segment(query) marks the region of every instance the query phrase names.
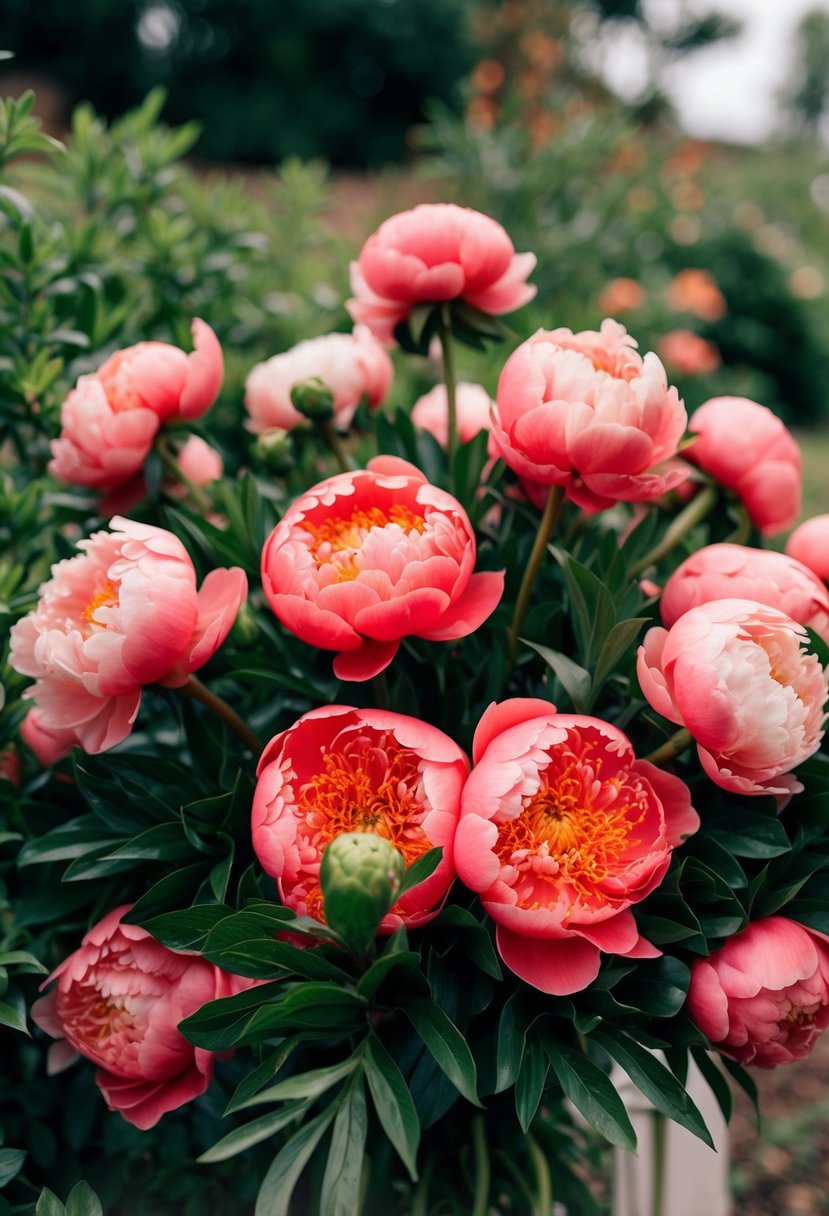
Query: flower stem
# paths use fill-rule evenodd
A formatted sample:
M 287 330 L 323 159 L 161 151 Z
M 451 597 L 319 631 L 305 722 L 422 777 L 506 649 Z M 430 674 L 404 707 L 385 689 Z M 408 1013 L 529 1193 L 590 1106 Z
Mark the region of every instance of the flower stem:
M 157 441 L 156 449 L 164 467 L 173 479 L 184 485 L 197 508 L 205 514 L 214 508 L 212 501 L 202 488 L 184 473 L 166 439 L 161 438 Z
M 470 1216 L 486 1216 L 489 1210 L 490 1164 L 484 1122 L 482 1116 L 477 1116 L 473 1119 L 472 1126 L 473 1144 L 475 1164 L 475 1188 L 472 1208 Z
M 553 1199 L 550 1170 L 548 1163 L 544 1154 L 534 1137 L 527 1135 L 526 1142 L 535 1179 L 535 1205 L 534 1216 L 551 1216 L 553 1203 Z
M 447 310 L 441 313 L 441 323 L 439 329 L 439 337 L 442 351 L 444 380 L 447 394 L 448 418 L 448 453 L 450 472 L 454 464 L 454 459 L 458 444 L 456 397 L 456 373 L 454 363 L 454 353 L 452 347 L 451 327 Z
M 434 1160 L 430 1157 L 426 1161 L 414 1194 L 411 1209 L 411 1216 L 429 1216 L 428 1198 L 431 1179 L 434 1168 Z
M 691 734 L 687 729 L 683 728 L 676 732 L 664 743 L 645 758 L 651 764 L 661 767 L 681 754 L 693 741 Z
M 549 493 L 530 557 L 525 570 L 515 607 L 513 619 L 508 635 L 509 656 L 511 665 L 515 661 L 518 639 L 524 623 L 532 593 L 547 546 L 556 524 L 564 498 L 565 491 L 563 486 L 552 485 L 549 489 Z
M 653 1148 L 652 1193 L 651 1216 L 663 1216 L 664 1208 L 665 1176 L 666 1172 L 667 1122 L 666 1116 L 657 1110 L 652 1113 L 653 1123 Z
M 380 709 L 387 709 L 389 701 L 388 694 L 388 687 L 385 670 L 372 677 L 372 682 L 376 703 L 376 707 Z
M 186 683 L 178 690 L 204 705 L 223 721 L 245 744 L 253 754 L 255 758 L 259 757 L 263 749 L 263 745 L 257 736 L 225 700 L 210 690 L 191 674 Z
M 331 421 L 325 421 L 321 428 L 324 439 L 333 454 L 341 472 L 346 473 L 352 471 L 345 448 L 339 435 Z
M 745 545 L 750 538 L 752 525 L 750 516 L 745 506 L 741 503 L 732 504 L 732 508 L 736 513 L 738 521 L 737 526 L 733 532 L 726 539 L 726 543 L 738 545 Z
M 638 562 L 630 570 L 630 577 L 636 577 L 649 567 L 655 564 L 671 550 L 710 513 L 718 499 L 718 488 L 710 483 L 694 497 L 672 521 L 661 540 Z

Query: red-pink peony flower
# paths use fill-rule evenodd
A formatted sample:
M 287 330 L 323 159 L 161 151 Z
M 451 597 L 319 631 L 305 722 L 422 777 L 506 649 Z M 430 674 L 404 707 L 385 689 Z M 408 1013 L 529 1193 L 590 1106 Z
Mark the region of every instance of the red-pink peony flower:
M 294 347 L 255 366 L 247 377 L 245 385 L 245 405 L 249 415 L 248 429 L 257 433 L 276 427 L 289 431 L 306 420 L 291 402 L 291 391 L 295 384 L 318 377 L 330 389 L 334 399 L 334 423 L 339 430 L 347 430 L 362 398 L 366 397 L 370 407 L 376 408 L 387 395 L 393 378 L 393 366 L 386 351 L 365 325 L 357 325 L 352 334 L 334 333 L 301 342 Z
M 495 405 L 483 385 L 466 382 L 459 382 L 456 386 L 456 416 L 458 435 L 462 443 L 470 442 L 481 431 L 489 431 L 491 411 Z M 446 384 L 437 384 L 415 402 L 411 415 L 413 424 L 422 430 L 429 431 L 443 448 L 448 446 L 448 405 Z
M 674 459 L 686 425 L 686 412 L 676 390 L 668 385 L 664 369 L 656 354 L 638 355 L 635 342 L 620 323 L 607 319 L 599 332 L 540 331 L 516 349 L 506 362 L 499 381 L 492 433 L 501 456 L 521 477 L 533 482 L 565 486 L 569 497 L 590 513 L 623 501 L 635 502 L 654 499 L 687 478 L 687 466 Z
M 801 495 L 801 453 L 796 441 L 780 419 L 765 407 L 745 398 L 735 397 L 712 398 L 698 408 L 690 419 L 689 427 L 695 438 L 682 454 L 742 500 L 754 524 L 766 535 L 773 535 L 792 526 L 800 513 Z
M 688 610 L 711 601 L 725 599 L 751 600 L 782 611 L 794 620 L 814 630 L 829 643 L 829 593 L 823 583 L 803 564 L 779 552 L 723 543 L 704 547 L 686 559 L 669 578 L 662 594 L 660 608 L 663 624 L 669 629 Z
M 719 353 L 715 346 L 690 330 L 678 329 L 665 334 L 658 342 L 658 352 L 662 359 L 681 373 L 687 375 L 692 375 L 712 372 L 720 366 L 721 361 Z
M 41 587 L 39 605 L 11 629 L 10 663 L 16 670 L 35 679 L 35 684 L 23 694 L 35 700 L 39 732 L 65 741 L 72 734 L 85 752 L 105 751 L 127 736 L 138 712 L 142 686 L 153 682 L 178 687 L 213 655 L 228 634 L 247 589 L 246 574 L 239 568 L 210 571 L 198 592 L 193 564 L 180 540 L 163 529 L 117 517 L 111 521 L 111 532 L 100 531 L 78 545 L 83 553 L 52 566 L 52 578 Z
M 722 599 L 691 608 L 668 630 L 656 627 L 649 630 L 638 653 L 638 674 L 643 693 L 654 709 L 671 721 L 687 728 L 697 744 L 700 760 L 709 777 L 721 787 L 741 794 L 789 796 L 803 788 L 790 772 L 816 751 L 822 738 L 827 677 L 817 657 L 806 652 L 807 630 L 781 611 L 750 600 Z
M 598 975 L 601 952 L 644 958 L 660 953 L 640 936 L 630 908 L 657 887 L 669 866 L 671 850 L 700 825 L 687 788 L 680 779 L 636 758 L 628 738 L 616 727 L 593 717 L 558 714 L 550 703 L 533 699 L 516 699 L 490 706 L 479 723 L 474 742 L 474 767 L 464 789 L 454 851 L 455 866 L 462 881 L 479 894 L 486 911 L 497 923 L 497 945 L 505 964 L 531 986 L 561 996 L 584 989 Z
M 266 542 L 262 556 L 262 580 L 268 603 L 282 623 L 305 642 L 323 649 L 340 652 L 334 662 L 334 673 L 342 680 L 366 680 L 385 668 L 392 660 L 403 637 L 415 636 L 435 641 L 451 641 L 471 634 L 495 610 L 503 591 L 503 571 L 473 573 L 476 557 L 475 535 L 465 511 L 453 497 L 427 482 L 421 471 L 401 459 L 378 456 L 363 470 L 336 475 L 307 491 L 287 511 Z
M 431 876 L 407 892 L 381 922 L 380 932 L 389 933 L 404 924 L 415 928 L 436 916 L 454 878 L 451 845 L 458 819 L 461 791 L 469 767 L 463 752 L 449 737 L 427 723 L 389 711 L 327 705 L 308 713 L 270 742 L 260 760 L 252 816 L 252 841 L 263 868 L 277 880 L 281 900 L 298 913 L 324 920 L 319 871 L 322 854 L 332 839 L 346 832 L 376 833 L 398 848 L 409 866 L 432 847 L 442 846 L 445 854 Z
M 824 936 L 784 917 L 775 916 L 753 922 L 706 959 L 699 959 L 693 964 L 686 1008 L 693 1020 L 714 1045 L 743 1064 L 767 1068 L 805 1058 L 811 1051 L 818 1035 L 829 1023 L 829 944 Z
M 484 214 L 452 204 L 423 204 L 388 218 L 366 242 L 357 261 L 351 264 L 352 299 L 346 305 L 354 321 L 363 322 L 383 341 L 392 341 L 396 325 L 406 320 L 416 304 L 434 304 L 459 299 L 487 314 L 502 314 L 516 310 L 535 296 L 536 288 L 525 281 L 537 262 L 533 253 L 516 254 L 510 238 L 500 224 Z
M 829 515 L 824 514 L 810 518 L 796 528 L 786 542 L 785 550 L 787 554 L 807 567 L 819 578 L 825 582 L 829 582 Z
M 107 915 L 86 934 L 81 944 L 48 978 L 56 986 L 32 1006 L 33 1019 L 42 1029 L 60 1041 L 51 1046 L 48 1062 L 49 1073 L 62 1071 L 80 1055 L 97 1065 L 96 1082 L 110 1108 L 143 1131 L 154 1126 L 162 1116 L 205 1092 L 214 1074 L 215 1053 L 191 1045 L 177 1029 L 178 1023 L 210 1001 L 242 991 L 254 982 L 226 974 L 197 955 L 175 952 L 157 942 L 143 929 L 120 921 L 131 905 L 120 906 Z

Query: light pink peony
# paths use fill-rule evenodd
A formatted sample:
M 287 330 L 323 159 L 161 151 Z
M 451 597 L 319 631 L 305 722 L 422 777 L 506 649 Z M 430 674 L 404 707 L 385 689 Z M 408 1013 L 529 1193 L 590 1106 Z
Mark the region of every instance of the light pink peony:
M 189 673 L 203 665 L 221 645 L 233 623 L 248 586 L 245 574 L 238 568 L 211 571 L 197 592 L 194 566 L 179 539 L 164 530 L 116 516 L 109 532 L 99 532 L 79 544 L 82 554 L 52 566 L 52 578 L 40 588 L 40 604 L 11 629 L 10 661 L 15 670 L 37 681 L 25 694 L 35 701 L 39 732 L 66 741 L 71 733 L 86 752 L 105 751 L 127 736 L 138 712 L 142 685 L 158 682 L 172 687 L 186 683 Z
M 807 520 L 793 531 L 785 546 L 786 553 L 806 566 L 819 578 L 825 582 L 829 582 L 829 515 L 819 515 Z
M 351 263 L 351 286 L 354 296 L 346 305 L 353 320 L 366 323 L 380 340 L 392 342 L 396 324 L 406 320 L 416 305 L 459 299 L 487 314 L 502 314 L 516 310 L 535 296 L 536 288 L 525 281 L 537 262 L 533 253 L 516 254 L 512 242 L 500 224 L 479 212 L 452 204 L 424 204 L 391 217 L 367 240 L 356 262 Z
M 144 929 L 120 922 L 130 905 L 124 905 L 112 911 L 86 934 L 79 948 L 56 969 L 46 982 L 57 981 L 54 988 L 32 1006 L 33 1019 L 42 1029 L 60 1041 L 49 1049 L 48 1072 L 62 1071 L 80 1055 L 97 1065 L 96 1082 L 110 1108 L 143 1131 L 154 1126 L 162 1116 L 205 1092 L 214 1074 L 215 1053 L 190 1045 L 177 1028 L 178 1023 L 210 1001 L 242 991 L 253 982 L 226 974 L 197 955 L 175 952 L 158 943 Z
M 719 352 L 715 346 L 690 330 L 678 329 L 665 334 L 659 341 L 657 348 L 662 359 L 681 373 L 687 375 L 709 373 L 717 369 L 721 362 Z
M 748 600 L 723 598 L 688 610 L 670 629 L 651 628 L 638 652 L 638 673 L 642 691 L 654 709 L 668 719 L 687 728 L 697 743 L 701 763 L 710 778 L 721 787 L 741 794 L 789 796 L 803 788 L 790 772 L 816 751 L 823 735 L 826 676 L 816 656 L 806 652 L 806 629 L 779 610 Z
M 393 367 L 388 354 L 366 326 L 357 324 L 352 334 L 334 333 L 301 342 L 294 347 L 255 366 L 249 374 L 245 386 L 245 406 L 250 416 L 246 427 L 257 434 L 275 427 L 290 430 L 306 421 L 291 403 L 291 390 L 295 385 L 311 378 L 320 378 L 332 392 L 334 399 L 334 423 L 338 429 L 346 431 L 362 398 L 366 397 L 371 408 L 378 406 L 388 393 L 393 377 Z
M 268 603 L 282 623 L 304 641 L 319 648 L 340 652 L 334 662 L 334 673 L 342 680 L 366 680 L 385 668 L 392 660 L 403 637 L 415 636 L 434 641 L 451 641 L 471 634 L 495 610 L 503 591 L 504 571 L 473 573 L 476 557 L 475 535 L 465 511 L 453 497 L 427 482 L 420 470 L 396 457 L 377 457 L 365 469 L 331 477 L 304 493 L 287 511 L 266 542 L 262 556 L 262 580 Z
M 663 592 L 660 607 L 663 624 L 669 629 L 687 610 L 712 601 L 723 599 L 740 599 L 751 600 L 782 611 L 794 620 L 813 629 L 829 643 L 829 593 L 824 585 L 808 568 L 792 558 L 778 552 L 722 543 L 704 547 L 685 560 L 669 578 Z
M 792 526 L 800 513 L 801 495 L 801 453 L 796 441 L 780 419 L 765 407 L 745 398 L 735 397 L 712 398 L 698 408 L 690 419 L 689 428 L 696 438 L 682 454 L 742 500 L 754 524 L 766 535 L 773 535 Z
M 536 482 L 565 486 L 570 499 L 592 513 L 621 501 L 637 502 L 656 498 L 685 479 L 688 467 L 674 459 L 686 425 L 686 411 L 675 389 L 668 386 L 664 368 L 655 354 L 638 355 L 635 342 L 620 323 L 605 319 L 600 330 L 574 334 L 569 330 L 540 331 L 513 352 L 500 375 L 492 432 L 501 456 L 521 477 Z
M 686 1009 L 693 1020 L 714 1045 L 743 1064 L 769 1068 L 804 1058 L 810 1053 L 820 1032 L 829 1024 L 829 946 L 825 937 L 787 918 L 776 916 L 756 921 L 730 939 L 714 954 L 694 962 Z
M 460 381 L 456 386 L 456 416 L 458 433 L 461 443 L 469 442 L 481 431 L 489 431 L 491 411 L 495 404 L 482 385 Z M 443 448 L 448 446 L 448 405 L 446 384 L 437 384 L 415 402 L 411 415 L 413 424 L 422 430 L 429 431 Z
M 479 723 L 474 742 L 474 767 L 464 789 L 453 857 L 459 878 L 480 896 L 485 909 L 497 923 L 497 946 L 506 965 L 532 986 L 557 996 L 579 991 L 596 979 L 603 951 L 633 958 L 655 956 L 660 952 L 641 938 L 630 908 L 657 887 L 669 866 L 671 850 L 700 825 L 687 788 L 680 779 L 636 758 L 628 738 L 617 728 L 593 717 L 559 714 L 547 701 L 516 699 L 490 706 Z
M 281 900 L 298 913 L 324 920 L 319 874 L 322 853 L 333 838 L 349 831 L 378 834 L 400 850 L 408 866 L 433 847 L 442 845 L 445 854 L 433 875 L 407 892 L 381 922 L 380 931 L 388 934 L 404 924 L 414 928 L 435 917 L 454 878 L 451 850 L 468 763 L 460 748 L 446 735 L 424 722 L 389 711 L 326 705 L 309 713 L 271 741 L 260 759 L 252 816 L 252 843 L 263 868 L 277 880 Z

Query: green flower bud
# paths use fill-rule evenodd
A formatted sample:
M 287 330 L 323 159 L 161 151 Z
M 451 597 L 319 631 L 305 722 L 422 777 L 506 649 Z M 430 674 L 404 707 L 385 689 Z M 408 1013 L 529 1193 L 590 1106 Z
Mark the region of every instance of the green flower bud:
M 236 619 L 228 637 L 229 643 L 246 650 L 257 642 L 260 634 L 260 629 L 255 612 L 247 599 L 240 606 Z
M 363 953 L 374 937 L 381 921 L 394 903 L 405 869 L 403 855 L 383 838 L 372 833 L 345 833 L 332 840 L 323 853 L 320 869 L 320 881 L 323 894 L 325 918 L 329 926 L 336 931 L 359 953 Z
M 288 432 L 282 428 L 276 427 L 261 433 L 256 440 L 255 449 L 256 454 L 271 471 L 278 474 L 290 472 L 294 464 L 294 453 L 292 440 Z
M 334 417 L 334 396 L 327 384 L 320 377 L 312 377 L 293 385 L 290 394 L 291 401 L 297 411 L 306 417 L 316 422 L 326 422 Z

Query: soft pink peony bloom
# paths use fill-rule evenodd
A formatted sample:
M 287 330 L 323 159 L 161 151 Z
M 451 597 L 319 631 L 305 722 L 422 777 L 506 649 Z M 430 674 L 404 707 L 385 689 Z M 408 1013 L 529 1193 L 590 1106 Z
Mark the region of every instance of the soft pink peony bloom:
M 674 459 L 686 425 L 686 411 L 675 389 L 668 386 L 665 371 L 657 356 L 649 352 L 643 360 L 636 350 L 636 344 L 620 323 L 607 319 L 600 330 L 574 334 L 569 330 L 540 331 L 513 352 L 501 372 L 492 430 L 500 454 L 521 477 L 538 483 L 564 485 L 570 498 L 590 513 L 623 501 L 636 502 L 656 498 L 686 478 L 687 466 Z
M 52 730 L 45 728 L 36 709 L 31 709 L 22 722 L 19 731 L 20 737 L 33 753 L 40 764 L 44 767 L 49 767 L 68 755 L 77 742 L 74 731 Z
M 388 354 L 366 326 L 357 324 L 352 334 L 334 333 L 301 342 L 294 347 L 255 366 L 248 375 L 245 386 L 245 405 L 250 417 L 246 427 L 257 434 L 275 427 L 290 430 L 307 421 L 291 402 L 291 389 L 297 384 L 312 378 L 320 378 L 332 392 L 334 399 L 334 423 L 338 429 L 346 431 L 362 398 L 366 397 L 371 408 L 378 406 L 387 395 L 393 378 L 393 367 Z
M 428 483 L 419 469 L 396 457 L 377 457 L 365 469 L 333 476 L 304 493 L 287 511 L 266 542 L 262 556 L 262 581 L 269 604 L 282 623 L 305 642 L 323 649 L 340 652 L 334 662 L 335 675 L 342 680 L 366 680 L 385 668 L 392 660 L 403 637 L 415 636 L 434 641 L 451 641 L 471 634 L 495 610 L 503 591 L 503 571 L 473 573 L 476 557 L 475 535 L 465 511 L 453 497 Z
M 678 329 L 665 334 L 659 341 L 657 348 L 662 359 L 681 373 L 687 375 L 709 373 L 717 369 L 721 362 L 719 352 L 715 346 L 690 330 Z
M 154 341 L 142 342 L 114 354 L 94 373 L 101 383 L 114 410 L 119 413 L 139 408 L 149 408 L 163 421 L 174 416 L 190 420 L 200 417 L 212 406 L 220 390 L 224 373 L 222 350 L 214 332 L 205 322 L 195 319 L 192 324 L 194 350 L 189 354 L 170 344 Z
M 829 944 L 824 936 L 784 917 L 776 916 L 754 922 L 706 959 L 694 962 L 686 1009 L 694 1021 L 713 1044 L 743 1064 L 769 1068 L 804 1058 L 810 1053 L 820 1032 L 829 1024 Z
M 491 411 L 495 404 L 482 385 L 460 381 L 456 386 L 456 419 L 459 438 L 462 443 L 470 442 L 481 431 L 489 431 Z M 411 415 L 412 421 L 416 427 L 430 432 L 441 446 L 448 447 L 448 404 L 445 384 L 437 384 L 415 402 Z
M 506 965 L 534 988 L 559 996 L 585 989 L 598 974 L 602 951 L 636 958 L 660 953 L 640 937 L 631 909 L 660 883 L 669 865 L 671 850 L 700 825 L 687 788 L 680 779 L 636 758 L 629 740 L 618 728 L 593 717 L 558 714 L 550 703 L 533 699 L 516 699 L 490 706 L 479 723 L 474 740 L 474 767 L 464 789 L 453 857 L 459 878 L 480 894 L 485 909 L 498 924 L 497 946 Z
M 825 582 L 829 582 L 829 515 L 823 514 L 807 520 L 793 531 L 785 546 L 786 553 L 807 567 L 819 578 Z
M 39 732 L 66 741 L 71 733 L 84 750 L 92 753 L 107 750 L 128 735 L 138 711 L 142 685 L 156 682 L 178 687 L 213 655 L 228 634 L 247 589 L 246 575 L 238 568 L 216 570 L 208 574 L 198 592 L 192 561 L 178 538 L 162 529 L 116 517 L 109 532 L 99 532 L 79 544 L 82 554 L 52 566 L 52 578 L 40 588 L 40 604 L 11 629 L 10 661 L 15 670 L 37 681 L 25 694 L 35 701 Z
M 351 286 L 354 296 L 346 305 L 353 320 L 366 323 L 380 340 L 391 342 L 397 324 L 407 319 L 415 305 L 459 299 L 487 314 L 502 314 L 516 310 L 535 296 L 536 288 L 525 281 L 537 262 L 533 253 L 516 254 L 512 242 L 500 224 L 479 212 L 452 204 L 423 204 L 387 219 L 366 242 L 357 261 L 351 264 Z
M 775 608 L 818 633 L 829 643 L 829 593 L 824 585 L 805 565 L 782 553 L 723 543 L 704 547 L 685 560 L 668 579 L 663 592 L 660 607 L 663 624 L 669 629 L 687 610 L 712 601 L 726 599 L 746 599 Z
M 432 847 L 442 846 L 445 854 L 433 875 L 407 892 L 381 922 L 380 932 L 390 933 L 404 924 L 415 928 L 436 916 L 455 875 L 450 855 L 468 763 L 460 748 L 446 735 L 422 721 L 385 710 L 327 706 L 309 712 L 269 743 L 260 760 L 252 816 L 253 846 L 264 869 L 277 879 L 281 901 L 298 913 L 325 920 L 318 872 L 323 852 L 333 838 L 347 832 L 369 832 L 380 836 L 396 846 L 409 866 Z
M 46 982 L 56 981 L 55 987 L 32 1007 L 35 1023 L 59 1041 L 49 1049 L 48 1072 L 60 1072 L 81 1055 L 97 1065 L 96 1082 L 110 1108 L 143 1131 L 153 1126 L 166 1114 L 205 1092 L 214 1074 L 215 1053 L 191 1045 L 177 1029 L 177 1024 L 210 1001 L 242 991 L 254 982 L 227 974 L 197 955 L 175 952 L 155 941 L 146 930 L 120 921 L 131 905 L 124 905 L 113 910 L 86 934 L 79 948 L 56 969 Z
M 700 760 L 709 777 L 720 787 L 742 794 L 789 796 L 803 788 L 790 773 L 818 749 L 822 737 L 827 677 L 816 656 L 806 652 L 807 630 L 781 611 L 750 600 L 722 599 L 691 608 L 669 629 L 651 628 L 638 652 L 638 674 L 643 693 L 654 709 L 670 720 L 687 728 L 697 743 Z
M 765 407 L 743 397 L 720 397 L 711 399 L 698 408 L 690 419 L 689 428 L 696 438 L 682 454 L 742 500 L 754 524 L 766 535 L 773 535 L 792 526 L 800 513 L 801 495 L 801 453 L 796 441 L 780 419 Z

